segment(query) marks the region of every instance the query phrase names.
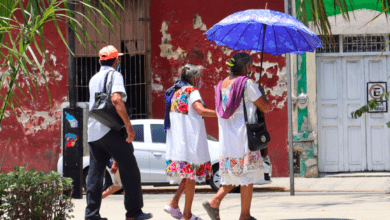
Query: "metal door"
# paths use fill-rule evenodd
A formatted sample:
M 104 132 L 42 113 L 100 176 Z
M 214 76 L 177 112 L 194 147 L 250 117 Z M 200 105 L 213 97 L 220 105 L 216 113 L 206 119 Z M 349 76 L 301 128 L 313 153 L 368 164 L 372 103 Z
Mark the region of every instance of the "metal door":
M 327 58 L 317 58 L 317 89 L 318 93 L 317 97 L 318 113 L 319 156 L 319 172 L 338 172 L 344 170 L 343 161 L 344 154 L 343 145 L 343 135 L 344 131 L 343 126 L 343 77 L 339 77 L 342 71 L 341 64 L 341 59 L 331 57 Z
M 372 171 L 379 171 L 390 170 L 389 153 L 389 129 L 387 128 L 386 123 L 389 120 L 388 113 L 370 113 L 365 115 L 366 122 L 367 148 L 367 170 Z M 365 56 L 364 59 L 365 79 L 366 79 L 365 83 L 367 86 L 367 82 L 388 82 L 389 72 L 387 61 L 389 60 L 389 57 L 383 56 L 379 58 L 376 56 Z

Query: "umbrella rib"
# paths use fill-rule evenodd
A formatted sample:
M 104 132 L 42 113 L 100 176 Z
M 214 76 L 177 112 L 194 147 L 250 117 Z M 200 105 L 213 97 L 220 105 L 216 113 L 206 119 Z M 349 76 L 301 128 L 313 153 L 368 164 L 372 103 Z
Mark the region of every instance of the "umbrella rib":
M 306 42 L 308 44 L 309 48 L 312 48 L 311 44 L 308 42 L 304 36 L 300 31 L 301 30 L 297 30 L 298 32 L 303 38 Z M 314 49 L 315 51 L 315 48 Z
M 247 29 L 248 29 L 251 24 L 250 22 L 249 24 L 245 29 L 238 39 L 238 40 L 235 45 L 233 49 L 232 47 L 233 51 L 234 49 L 240 40 L 240 39 L 243 35 Z
M 286 27 L 283 26 L 283 27 L 286 31 L 290 37 L 293 43 L 293 44 L 297 51 L 300 49 L 298 48 L 290 34 L 286 28 Z M 299 32 L 298 31 L 298 33 L 299 33 Z
M 274 30 L 273 32 L 274 36 L 275 44 L 275 54 L 277 54 L 277 45 L 276 38 L 276 34 L 274 26 L 272 26 Z
M 208 38 L 209 38 L 217 32 L 218 30 L 223 28 L 225 26 L 220 26 L 219 28 L 209 35 L 208 34 Z
M 224 42 L 222 41 L 224 40 L 226 36 L 228 36 L 229 33 L 241 23 L 238 23 L 234 28 L 230 29 L 228 33 L 220 40 L 220 42 Z M 226 46 L 227 46 L 227 45 L 226 44 Z

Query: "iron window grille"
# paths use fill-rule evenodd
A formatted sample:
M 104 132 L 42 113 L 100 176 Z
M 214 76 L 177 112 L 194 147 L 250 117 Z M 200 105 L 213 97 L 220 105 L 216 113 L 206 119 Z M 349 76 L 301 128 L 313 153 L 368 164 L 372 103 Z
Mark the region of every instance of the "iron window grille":
M 321 40 L 322 40 L 322 44 L 323 46 L 316 49 L 316 52 L 319 53 L 339 53 L 340 51 L 340 36 L 338 35 L 334 35 L 333 38 L 333 40 L 329 39 L 327 42 L 324 36 L 320 36 Z
M 385 36 L 383 35 L 345 35 L 347 36 L 343 36 L 343 52 L 347 53 L 352 52 L 382 52 L 385 48 L 386 47 Z
M 150 83 L 151 79 L 150 72 L 150 35 L 149 10 L 150 0 L 123 0 L 122 3 L 125 9 L 116 8 L 115 10 L 120 17 L 121 23 L 116 20 L 113 16 L 109 16 L 114 25 L 114 33 L 110 32 L 107 26 L 103 26 L 99 16 L 91 13 L 91 19 L 103 35 L 107 43 L 102 40 L 97 32 L 84 20 L 76 15 L 76 19 L 84 23 L 85 28 L 97 50 L 88 44 L 86 50 L 80 42 L 76 42 L 76 78 L 77 102 L 89 102 L 89 81 L 100 69 L 98 54 L 99 49 L 109 44 L 114 46 L 121 52 L 126 54 L 120 58 L 121 64 L 120 71 L 123 76 L 125 89 L 127 94 L 127 101 L 135 109 L 132 115 L 132 119 L 139 119 L 151 117 L 151 88 Z M 80 4 L 76 4 L 76 10 L 84 12 L 85 8 Z M 100 6 L 95 3 L 96 7 Z

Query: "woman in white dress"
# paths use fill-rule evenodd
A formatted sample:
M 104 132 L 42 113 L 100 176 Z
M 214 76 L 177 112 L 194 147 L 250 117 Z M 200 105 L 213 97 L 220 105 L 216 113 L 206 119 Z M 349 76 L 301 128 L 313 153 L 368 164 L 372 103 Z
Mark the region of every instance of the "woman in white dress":
M 241 186 L 241 211 L 240 220 L 254 220 L 255 218 L 250 215 L 250 211 L 253 189 L 253 184 L 264 177 L 263 166 L 263 160 L 259 151 L 249 151 L 247 133 L 244 116 L 243 103 L 242 97 L 245 101 L 249 123 L 257 123 L 256 107 L 263 112 L 269 111 L 269 103 L 263 91 L 260 91 L 255 82 L 246 75 L 251 75 L 252 67 L 252 60 L 249 54 L 243 53 L 237 53 L 227 63 L 230 67 L 230 75 L 221 81 L 218 85 L 216 91 L 216 107 L 218 116 L 220 155 L 220 163 L 221 187 L 215 196 L 210 200 L 202 203 L 212 220 L 220 220 L 219 213 L 219 207 L 222 200 L 227 193 L 237 186 Z
M 167 132 L 166 169 L 166 174 L 170 184 L 181 183 L 174 197 L 166 206 L 164 210 L 175 218 L 179 219 L 202 220 L 191 213 L 191 209 L 195 188 L 195 182 L 202 182 L 209 178 L 212 174 L 212 168 L 210 162 L 205 125 L 203 117 L 216 117 L 216 111 L 205 108 L 202 99 L 198 90 L 201 84 L 201 79 L 202 75 L 200 69 L 196 65 L 187 65 L 180 69 L 181 77 L 166 93 L 165 96 L 166 106 L 165 121 L 164 125 Z M 186 194 L 185 206 L 183 214 L 181 214 L 178 204 L 180 198 L 184 190 Z

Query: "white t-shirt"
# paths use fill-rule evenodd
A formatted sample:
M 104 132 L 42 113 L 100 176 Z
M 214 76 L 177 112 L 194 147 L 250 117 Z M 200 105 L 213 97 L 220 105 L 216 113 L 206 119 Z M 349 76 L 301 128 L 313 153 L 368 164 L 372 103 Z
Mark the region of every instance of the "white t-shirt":
M 190 94 L 187 102 L 183 96 L 182 100 L 187 103 L 188 113 L 181 113 L 179 108 L 175 108 L 175 96 L 172 100 L 170 115 L 170 127 L 167 131 L 167 143 L 166 160 L 179 161 L 184 161 L 193 164 L 199 165 L 210 161 L 210 157 L 208 148 L 207 137 L 204 120 L 202 116 L 200 116 L 192 106 L 194 102 L 202 99 L 198 90 L 193 90 Z M 189 86 L 190 87 L 181 87 L 183 92 L 187 88 L 194 88 Z
M 89 110 L 91 110 L 95 102 L 95 93 L 102 92 L 104 85 L 104 81 L 107 73 L 110 72 L 110 74 L 107 78 L 107 86 L 111 82 L 111 78 L 112 74 L 114 74 L 111 94 L 118 92 L 122 94 L 123 101 L 126 101 L 127 97 L 124 86 L 124 83 L 122 74 L 118 72 L 113 68 L 108 66 L 102 66 L 99 72 L 94 75 L 91 79 L 89 83 L 90 100 L 89 101 Z M 93 118 L 89 117 L 88 126 L 88 142 L 96 141 L 100 139 L 110 131 L 110 128 L 102 124 Z M 105 89 L 108 91 L 108 88 Z

